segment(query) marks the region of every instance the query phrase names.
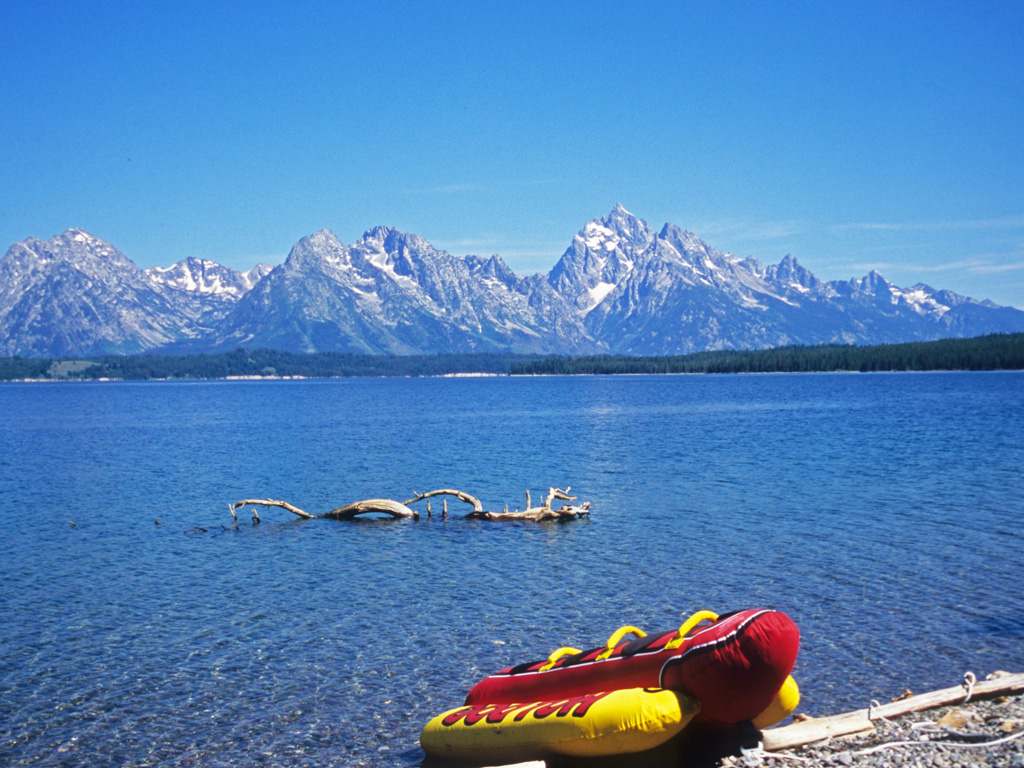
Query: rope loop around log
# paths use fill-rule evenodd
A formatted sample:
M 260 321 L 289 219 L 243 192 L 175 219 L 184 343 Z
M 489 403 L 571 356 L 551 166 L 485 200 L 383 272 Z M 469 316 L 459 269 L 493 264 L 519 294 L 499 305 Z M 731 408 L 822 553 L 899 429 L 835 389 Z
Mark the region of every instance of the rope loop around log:
M 977 679 L 973 672 L 968 671 L 964 674 L 963 685 L 966 690 L 966 695 L 963 703 L 968 703 L 972 696 L 975 684 L 977 683 Z

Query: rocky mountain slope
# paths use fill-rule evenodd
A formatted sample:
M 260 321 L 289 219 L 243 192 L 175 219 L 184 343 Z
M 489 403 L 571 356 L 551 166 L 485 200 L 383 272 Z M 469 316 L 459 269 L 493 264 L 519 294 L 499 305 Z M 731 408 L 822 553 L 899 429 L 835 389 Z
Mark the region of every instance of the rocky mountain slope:
M 354 245 L 344 246 L 330 230 L 322 230 L 296 243 L 283 265 L 274 269 L 239 301 L 216 330 L 203 343 L 211 349 L 222 350 L 240 346 L 273 348 L 296 352 L 331 351 L 396 354 L 446 352 L 582 350 L 590 348 L 581 324 L 540 281 L 517 277 L 498 256 L 458 258 L 434 248 L 421 238 L 380 226 L 369 231 Z
M 618 204 L 607 216 L 586 223 L 548 275 L 518 276 L 497 255 L 457 257 L 436 249 L 420 237 L 382 226 L 368 231 L 354 245 L 344 245 L 327 229 L 301 239 L 279 267 L 261 265 L 243 274 L 208 260 L 186 259 L 171 267 L 142 270 L 114 247 L 76 228 L 43 242 L 33 238 L 12 246 L 0 262 L 0 355 L 47 357 L 154 351 L 173 353 L 266 347 L 296 352 L 331 351 L 389 354 L 469 352 L 676 354 L 709 349 L 749 348 L 830 342 L 885 343 L 1024 331 L 1024 312 L 922 285 L 899 289 L 876 272 L 848 281 L 822 281 L 788 255 L 776 266 L 719 252 L 692 233 L 668 223 L 657 232 Z

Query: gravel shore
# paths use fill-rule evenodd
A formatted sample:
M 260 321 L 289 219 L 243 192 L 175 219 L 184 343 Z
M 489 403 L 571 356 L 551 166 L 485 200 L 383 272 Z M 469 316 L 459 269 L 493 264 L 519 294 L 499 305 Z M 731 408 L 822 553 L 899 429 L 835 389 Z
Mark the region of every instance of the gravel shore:
M 770 766 L 806 766 L 810 768 L 825 766 L 876 768 L 956 768 L 972 766 L 991 766 L 1001 768 L 1024 768 L 1024 696 L 1003 696 L 908 714 L 897 719 L 877 721 L 875 733 L 839 738 L 806 747 L 764 754 L 764 764 Z M 747 765 L 742 757 L 726 757 L 721 764 L 725 768 L 740 768 Z

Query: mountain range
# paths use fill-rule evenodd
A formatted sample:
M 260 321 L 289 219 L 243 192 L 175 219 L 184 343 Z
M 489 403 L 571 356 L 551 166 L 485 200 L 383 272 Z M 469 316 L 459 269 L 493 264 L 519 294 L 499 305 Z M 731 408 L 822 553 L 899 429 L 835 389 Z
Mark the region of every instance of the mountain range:
M 379 354 L 415 354 L 492 352 L 654 355 L 820 343 L 877 344 L 1024 331 L 1024 312 L 922 285 L 899 289 L 876 272 L 848 281 L 822 281 L 789 255 L 773 266 L 718 251 L 690 232 L 668 223 L 658 232 L 618 204 L 607 216 L 586 223 L 548 274 L 517 276 L 498 255 L 454 257 L 417 236 L 386 227 L 371 228 L 355 244 L 345 245 L 328 229 L 302 238 L 278 267 L 262 264 L 244 273 L 208 260 L 189 258 L 168 268 L 141 269 L 116 248 L 83 230 L 71 229 L 46 241 L 31 238 L 11 246 L 0 262 L 0 355 L 32 357 L 96 356 L 106 354 L 220 352 L 240 347 L 305 352 L 330 351 Z

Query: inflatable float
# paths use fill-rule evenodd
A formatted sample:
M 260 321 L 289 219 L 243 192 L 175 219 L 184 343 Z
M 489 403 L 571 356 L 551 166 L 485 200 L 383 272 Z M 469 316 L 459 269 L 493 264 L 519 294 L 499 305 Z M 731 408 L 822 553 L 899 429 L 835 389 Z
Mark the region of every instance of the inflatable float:
M 677 629 L 650 635 L 632 626 L 623 626 L 604 645 L 584 651 L 563 646 L 544 659 L 508 668 L 484 678 L 471 689 L 463 706 L 434 717 L 422 730 L 420 742 L 427 755 L 460 761 L 505 763 L 556 756 L 595 757 L 639 752 L 659 746 L 683 730 L 692 721 L 725 728 L 750 721 L 760 729 L 783 719 L 796 708 L 800 693 L 791 675 L 799 645 L 799 631 L 787 615 L 767 608 L 717 615 L 707 610 L 696 613 Z

